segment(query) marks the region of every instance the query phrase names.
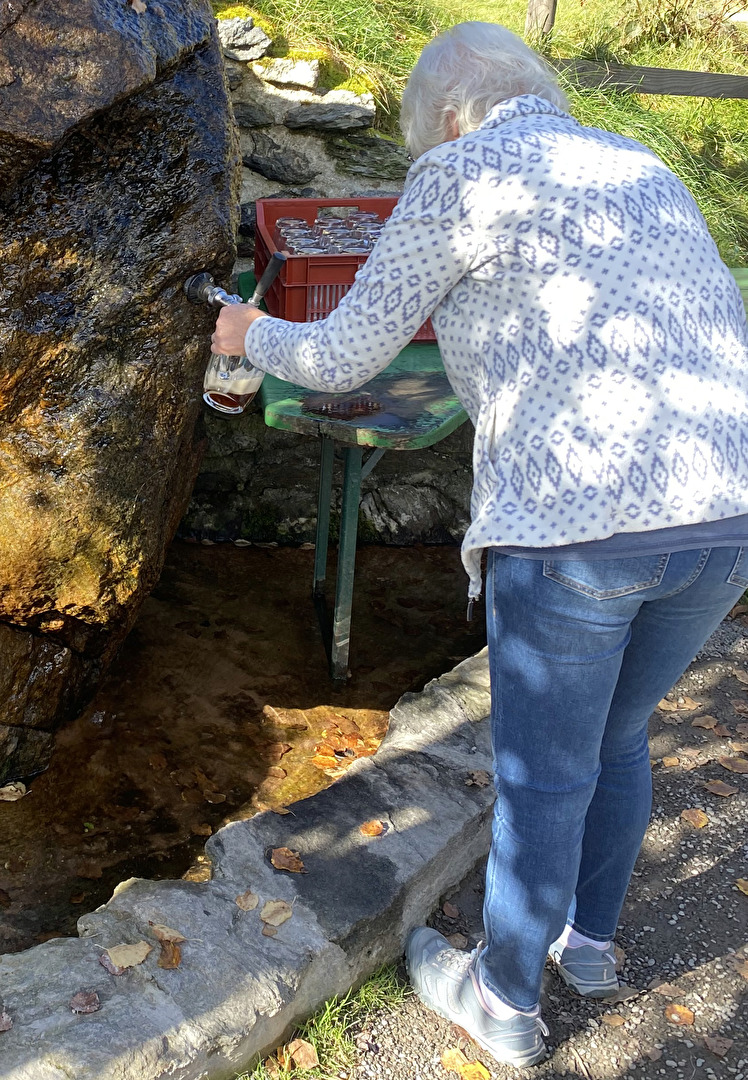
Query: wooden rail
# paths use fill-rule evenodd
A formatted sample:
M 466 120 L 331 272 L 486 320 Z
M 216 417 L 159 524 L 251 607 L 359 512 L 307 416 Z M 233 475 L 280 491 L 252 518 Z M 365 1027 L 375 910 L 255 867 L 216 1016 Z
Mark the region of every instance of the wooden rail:
M 685 96 L 730 99 L 748 99 L 748 76 L 648 67 L 639 67 L 576 59 L 550 59 L 550 64 L 580 86 L 589 88 L 606 87 L 646 94 Z

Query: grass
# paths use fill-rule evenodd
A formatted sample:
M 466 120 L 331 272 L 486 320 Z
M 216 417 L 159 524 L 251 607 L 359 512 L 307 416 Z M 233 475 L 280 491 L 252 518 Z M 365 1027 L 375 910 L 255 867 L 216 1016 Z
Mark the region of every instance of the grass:
M 377 972 L 355 992 L 349 992 L 345 997 L 331 1000 L 296 1032 L 295 1036 L 312 1044 L 316 1049 L 320 1065 L 310 1071 L 283 1067 L 276 1055 L 258 1064 L 252 1072 L 243 1074 L 237 1080 L 325 1080 L 337 1080 L 341 1072 L 345 1073 L 352 1065 L 356 1052 L 354 1037 L 363 1020 L 373 1012 L 397 1007 L 411 991 L 399 976 L 395 965 L 389 965 Z

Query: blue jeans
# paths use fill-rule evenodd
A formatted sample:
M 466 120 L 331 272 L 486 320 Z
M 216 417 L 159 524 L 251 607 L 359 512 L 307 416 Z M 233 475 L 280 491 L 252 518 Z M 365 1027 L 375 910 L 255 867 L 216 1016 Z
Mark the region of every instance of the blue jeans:
M 497 795 L 485 893 L 486 947 L 481 959 L 483 980 L 505 1003 L 525 1011 L 538 1003 L 543 966 L 549 946 L 561 933 L 571 910 L 574 929 L 597 941 L 613 939 L 628 884 L 649 819 L 651 804 L 651 772 L 647 734 L 648 717 L 748 585 L 748 549 L 717 548 L 622 559 L 542 562 L 489 552 L 486 602 L 492 699 L 492 732 Z

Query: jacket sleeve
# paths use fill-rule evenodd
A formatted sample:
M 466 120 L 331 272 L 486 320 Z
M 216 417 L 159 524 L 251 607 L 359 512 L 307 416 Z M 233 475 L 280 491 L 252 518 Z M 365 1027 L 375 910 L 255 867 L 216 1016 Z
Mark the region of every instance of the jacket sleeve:
M 316 390 L 347 391 L 362 386 L 394 359 L 449 292 L 470 269 L 478 242 L 473 210 L 473 185 L 459 174 L 453 164 L 440 161 L 433 153 L 418 160 L 410 170 L 407 189 L 395 208 L 371 254 L 337 308 L 324 320 L 300 324 L 269 317 L 255 320 L 246 333 L 245 350 L 251 364 L 282 379 Z

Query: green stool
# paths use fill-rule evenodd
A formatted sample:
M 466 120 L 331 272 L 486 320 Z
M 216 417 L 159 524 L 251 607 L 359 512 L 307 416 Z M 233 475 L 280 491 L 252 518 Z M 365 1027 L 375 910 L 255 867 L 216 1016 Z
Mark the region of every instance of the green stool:
M 321 442 L 314 571 L 312 595 L 319 618 L 332 678 L 337 681 L 347 678 L 357 534 L 361 484 L 387 450 L 413 450 L 431 446 L 447 436 L 466 420 L 466 414 L 454 393 L 444 371 L 437 344 L 419 343 L 407 346 L 383 372 L 352 394 L 324 394 L 266 375 L 259 394 L 267 426 L 314 436 Z M 344 468 L 336 585 L 331 622 L 325 596 L 327 570 L 333 467 L 336 445 L 342 450 Z M 378 402 L 380 409 L 368 415 L 342 419 L 309 411 L 323 403 L 344 402 L 364 394 Z M 248 272 L 239 276 L 239 292 L 245 300 L 252 294 L 255 277 Z M 365 446 L 373 449 L 365 461 L 363 455 Z

